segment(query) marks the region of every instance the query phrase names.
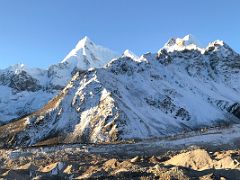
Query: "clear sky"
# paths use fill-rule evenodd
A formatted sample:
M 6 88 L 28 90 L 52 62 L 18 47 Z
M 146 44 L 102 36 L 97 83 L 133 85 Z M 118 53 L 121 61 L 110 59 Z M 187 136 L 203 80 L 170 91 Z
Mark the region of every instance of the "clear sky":
M 171 37 L 181 37 L 187 34 L 193 34 L 202 45 L 206 45 L 210 41 L 220 39 L 225 41 L 238 52 L 240 52 L 240 0 L 164 0 L 69 0 L 0 0 L 0 68 L 4 68 L 12 64 L 21 63 L 35 67 L 42 67 L 46 68 L 50 65 L 61 61 L 80 39 L 86 35 L 96 43 L 103 45 L 117 52 L 122 53 L 125 49 L 129 49 L 139 55 L 149 51 L 155 52 L 162 47 L 167 40 Z

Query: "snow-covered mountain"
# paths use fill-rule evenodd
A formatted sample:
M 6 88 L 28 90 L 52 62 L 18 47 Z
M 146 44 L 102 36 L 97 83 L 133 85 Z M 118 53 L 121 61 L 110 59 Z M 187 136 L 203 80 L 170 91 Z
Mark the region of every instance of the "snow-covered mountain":
M 109 49 L 96 44 L 87 37 L 84 37 L 83 39 L 79 41 L 74 49 L 66 56 L 62 62 L 56 65 L 50 66 L 48 74 L 51 76 L 50 80 L 52 85 L 59 85 L 63 87 L 65 87 L 67 82 L 68 82 L 75 73 L 79 70 L 87 70 L 90 68 L 97 68 L 102 67 L 108 63 L 111 60 L 115 58 L 119 57 L 119 55 L 113 51 Z
M 66 56 L 62 62 L 62 63 L 67 62 L 72 64 L 79 69 L 84 69 L 86 70 L 93 67 L 98 68 L 102 67 L 109 62 L 109 59 L 112 59 L 118 57 L 118 54 L 107 48 L 97 45 L 93 42 L 86 36 L 81 40 L 79 41 L 74 49 Z
M 233 51 L 227 44 L 222 41 L 216 41 L 211 43 L 205 48 L 199 48 L 189 35 L 181 39 L 179 38 L 173 38 L 161 49 L 156 53 L 148 53 L 136 59 L 132 54 L 126 53 L 121 57 L 113 60 L 103 67 L 86 71 L 78 71 L 73 77 L 66 87 L 54 98 L 38 111 L 16 121 L 0 127 L 0 145 L 3 146 L 31 145 L 40 143 L 102 142 L 112 142 L 121 140 L 136 139 L 145 139 L 154 137 L 158 137 L 209 127 L 226 125 L 232 123 L 238 123 L 240 120 L 240 81 L 239 77 L 240 63 L 240 55 Z
M 124 51 L 123 56 L 128 57 L 136 61 L 140 61 L 140 57 L 135 54 L 131 51 L 127 49 L 127 50 Z
M 177 51 L 181 51 L 185 49 L 190 49 L 188 50 L 195 49 L 201 50 L 203 48 L 200 48 L 194 37 L 192 35 L 188 35 L 182 38 L 172 38 L 164 45 L 164 49 L 165 49 L 169 52 Z
M 33 112 L 40 108 L 56 95 L 61 90 L 66 86 L 68 82 L 77 71 L 84 71 L 90 68 L 96 68 L 101 67 L 112 59 L 118 57 L 118 55 L 112 51 L 108 49 L 98 45 L 94 44 L 89 38 L 86 37 L 79 41 L 75 48 L 66 56 L 62 62 L 54 65 L 51 65 L 48 69 L 30 68 L 22 64 L 15 65 L 0 71 L 0 124 L 9 122 L 10 121 Z

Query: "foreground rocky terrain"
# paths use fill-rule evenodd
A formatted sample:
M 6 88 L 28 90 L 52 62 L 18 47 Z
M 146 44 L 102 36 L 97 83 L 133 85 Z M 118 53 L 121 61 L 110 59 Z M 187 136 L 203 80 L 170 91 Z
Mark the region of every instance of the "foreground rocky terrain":
M 134 156 L 125 155 L 101 154 L 82 152 L 77 149 L 73 149 L 69 148 L 55 151 L 38 153 L 28 153 L 23 156 L 19 156 L 13 155 L 11 150 L 1 150 L 0 153 L 1 160 L 0 167 L 0 177 L 3 179 L 20 179 L 24 180 L 31 179 L 165 179 L 175 179 L 184 180 L 188 179 L 215 180 L 223 180 L 227 179 L 231 180 L 240 179 L 240 150 L 212 151 L 196 147 L 192 147 L 179 151 L 170 151 L 149 156 L 148 155 Z
M 240 135 L 238 131 L 239 125 L 225 128 L 213 129 L 185 134 L 180 134 L 176 136 L 171 136 L 159 139 L 154 139 L 136 142 L 132 141 L 126 142 L 120 142 L 112 144 L 107 143 L 101 144 L 61 144 L 52 146 L 47 143 L 32 147 L 23 148 L 5 149 L 0 149 L 0 168 L 1 178 L 6 179 L 165 179 L 178 179 L 182 180 L 189 179 L 215 180 L 224 179 L 234 180 L 240 179 L 240 143 L 239 139 Z

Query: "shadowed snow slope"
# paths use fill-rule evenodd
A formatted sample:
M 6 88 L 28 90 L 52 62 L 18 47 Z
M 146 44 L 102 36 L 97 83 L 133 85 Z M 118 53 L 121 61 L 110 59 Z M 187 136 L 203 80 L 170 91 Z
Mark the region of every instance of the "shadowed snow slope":
M 186 48 L 181 50 L 168 51 L 164 48 L 155 54 L 148 53 L 144 55 L 137 61 L 127 56 L 123 56 L 108 63 L 105 67 L 76 73 L 66 87 L 52 100 L 43 108 L 36 112 L 16 121 L 0 127 L 0 146 L 15 146 L 19 145 L 24 146 L 40 143 L 65 143 L 82 142 L 86 143 L 91 142 L 112 142 L 121 140 L 136 139 L 144 139 L 164 136 L 197 129 L 239 122 L 240 114 L 239 102 L 240 92 L 240 82 L 239 78 L 240 60 L 240 56 L 222 41 L 215 41 L 206 48 L 202 49 L 195 48 L 191 49 Z

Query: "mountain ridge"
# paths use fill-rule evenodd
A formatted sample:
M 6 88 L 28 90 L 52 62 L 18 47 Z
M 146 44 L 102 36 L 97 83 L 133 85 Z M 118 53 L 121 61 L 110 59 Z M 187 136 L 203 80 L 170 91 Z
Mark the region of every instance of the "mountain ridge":
M 145 139 L 164 136 L 202 128 L 226 125 L 239 122 L 240 118 L 239 94 L 240 90 L 239 81 L 240 55 L 235 52 L 227 45 L 220 41 L 216 41 L 208 45 L 204 50 L 196 48 L 188 48 L 172 51 L 162 48 L 156 53 L 148 53 L 141 56 L 137 61 L 128 56 L 123 55 L 122 57 L 112 60 L 104 67 L 77 72 L 65 88 L 60 93 L 45 106 L 37 112 L 2 127 L 2 133 L 0 133 L 1 142 L 0 146 L 6 146 L 6 142 L 11 146 L 27 146 L 36 144 L 46 140 L 53 139 L 55 143 L 86 143 L 113 142 L 121 140 L 136 139 Z M 21 128 L 14 128 L 21 121 Z M 11 133 L 6 136 L 7 130 Z

